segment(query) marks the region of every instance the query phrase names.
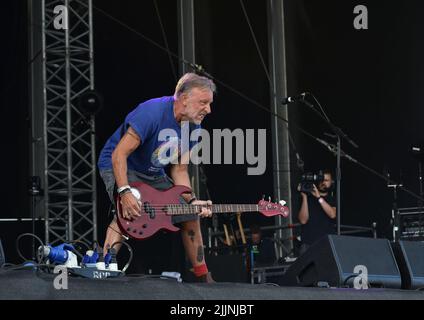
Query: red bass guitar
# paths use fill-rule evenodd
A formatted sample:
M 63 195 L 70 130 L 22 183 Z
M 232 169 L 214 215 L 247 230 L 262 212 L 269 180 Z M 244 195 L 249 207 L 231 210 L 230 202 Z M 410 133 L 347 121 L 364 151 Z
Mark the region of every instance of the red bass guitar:
M 131 220 L 124 219 L 121 213 L 122 209 L 119 197 L 119 195 L 116 200 L 117 206 L 117 220 L 119 227 L 123 233 L 134 239 L 139 240 L 149 238 L 161 229 L 172 231 L 174 232 L 180 229 L 172 224 L 172 215 L 180 215 L 195 214 L 200 212 L 203 206 L 197 205 L 181 204 L 179 200 L 181 195 L 185 193 L 191 193 L 191 189 L 185 186 L 177 185 L 163 191 L 157 190 L 142 182 L 136 182 L 130 184 L 132 192 L 141 203 L 141 216 Z M 213 204 L 210 208 L 213 213 L 252 212 L 259 212 L 268 217 L 279 215 L 287 218 L 289 214 L 289 210 L 286 206 L 261 200 L 258 204 Z

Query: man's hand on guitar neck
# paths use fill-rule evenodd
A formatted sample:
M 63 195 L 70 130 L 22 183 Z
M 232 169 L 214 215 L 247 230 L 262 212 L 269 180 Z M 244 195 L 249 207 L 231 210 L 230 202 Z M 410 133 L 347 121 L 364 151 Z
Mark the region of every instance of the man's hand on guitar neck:
M 140 211 L 141 213 L 141 204 L 132 193 L 133 192 L 127 192 L 120 197 L 121 205 L 122 209 L 121 213 L 123 218 L 129 220 L 131 220 L 141 216 Z
M 212 205 L 212 201 L 208 200 L 206 201 L 200 200 L 196 200 L 190 203 L 193 205 L 203 206 L 202 207 L 201 212 L 200 212 L 197 214 L 201 217 L 210 217 L 212 216 L 212 212 L 210 208 Z
M 171 167 L 171 177 L 173 180 L 175 185 L 181 185 L 186 187 L 191 188 L 190 179 L 188 173 L 188 166 L 186 165 L 176 164 Z M 201 211 L 197 213 L 201 217 L 209 217 L 213 214 L 209 207 L 212 206 L 212 201 L 209 200 L 205 201 L 201 200 L 197 200 L 194 194 L 188 194 L 186 193 L 181 195 L 182 197 L 188 204 L 202 206 Z M 185 153 L 182 157 L 182 159 L 188 157 L 190 153 Z

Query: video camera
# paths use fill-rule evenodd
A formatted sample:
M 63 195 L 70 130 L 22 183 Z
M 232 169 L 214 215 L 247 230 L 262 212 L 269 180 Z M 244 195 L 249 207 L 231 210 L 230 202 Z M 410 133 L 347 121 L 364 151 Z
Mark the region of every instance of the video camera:
M 309 193 L 313 192 L 313 187 L 314 183 L 318 188 L 318 186 L 322 181 L 324 181 L 324 174 L 322 170 L 321 170 L 317 173 L 306 173 L 302 174 L 300 185 L 300 192 Z

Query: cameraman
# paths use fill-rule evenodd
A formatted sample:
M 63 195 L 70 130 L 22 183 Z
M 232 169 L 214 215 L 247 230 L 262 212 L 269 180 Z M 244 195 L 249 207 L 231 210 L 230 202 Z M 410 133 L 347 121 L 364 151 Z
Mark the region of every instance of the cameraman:
M 318 185 L 318 187 L 313 183 L 310 192 L 304 193 L 300 183 L 297 190 L 301 192 L 302 202 L 298 217 L 299 221 L 302 225 L 301 232 L 301 236 L 302 244 L 300 248 L 300 254 L 302 254 L 306 251 L 308 247 L 321 238 L 328 234 L 334 234 L 335 232 L 336 204 L 334 198 L 330 193 L 333 183 L 333 179 L 331 171 L 327 170 L 323 170 L 323 179 Z

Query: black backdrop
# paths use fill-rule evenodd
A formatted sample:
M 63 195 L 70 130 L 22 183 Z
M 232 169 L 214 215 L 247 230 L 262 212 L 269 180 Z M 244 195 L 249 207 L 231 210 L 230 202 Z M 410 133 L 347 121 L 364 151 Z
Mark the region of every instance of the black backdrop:
M 424 4 L 419 1 L 376 2 L 372 1 L 293 1 L 285 1 L 286 17 L 288 92 L 293 95 L 305 91 L 313 92 L 320 101 L 330 118 L 358 143 L 359 150 L 344 144 L 344 149 L 354 157 L 378 171 L 390 170 L 392 177 L 418 193 L 418 164 L 409 153 L 410 145 L 422 139 L 422 97 L 419 90 L 423 83 L 423 46 L 420 33 L 424 23 L 420 17 Z M 104 107 L 97 117 L 96 133 L 98 150 L 127 113 L 141 101 L 151 97 L 172 94 L 175 81 L 174 71 L 177 67 L 177 60 L 171 65 L 167 54 L 94 9 L 95 73 L 96 88 L 104 97 Z M 28 150 L 27 73 L 28 62 L 25 1 L 2 2 L 2 32 L 1 113 L 3 145 L 3 171 L 2 195 L 9 200 L 4 202 L 0 217 L 29 216 L 29 199 L 27 195 L 29 156 Z M 268 107 L 269 88 L 239 1 L 196 1 L 197 61 L 211 74 Z M 342 223 L 367 226 L 376 220 L 380 237 L 390 237 L 391 192 L 383 181 L 353 164 L 343 161 L 342 208 Z M 212 165 L 205 166 L 209 190 L 214 202 L 256 202 L 262 194 L 272 194 L 272 154 L 270 133 L 267 139 L 267 172 L 261 177 L 246 176 L 246 166 Z M 218 85 L 218 95 L 213 106 L 213 112 L 203 124 L 206 129 L 265 128 L 270 132 L 270 115 Z M 118 6 L 115 1 L 93 1 L 95 5 L 163 46 L 164 41 L 153 1 L 121 1 Z M 324 148 L 293 129 L 294 142 L 309 171 L 324 167 L 335 168 L 335 158 Z M 266 7 L 264 1 L 244 1 L 265 61 L 268 57 L 267 42 Z M 294 104 L 289 107 L 290 119 L 322 139 L 330 129 L 304 105 Z M 176 3 L 160 0 L 158 5 L 170 49 L 177 53 Z M 176 235 L 160 235 L 143 247 L 156 259 L 154 248 L 163 248 L 162 256 L 179 255 L 183 252 L 177 240 L 168 245 L 168 238 Z M 359 4 L 367 6 L 369 15 L 369 30 L 353 29 L 353 8 Z M 99 239 L 103 241 L 108 206 L 102 183 L 99 179 Z M 245 215 L 246 226 L 253 222 L 272 224 L 271 219 L 261 219 L 256 215 Z M 414 206 L 415 200 L 401 192 L 399 206 Z M 2 224 L 0 235 L 7 233 L 13 239 L 19 230 Z M 293 189 L 300 175 L 293 161 Z M 292 211 L 295 217 L 297 205 L 296 200 Z
M 406 187 L 419 193 L 418 163 L 409 153 L 410 146 L 422 140 L 423 99 L 419 89 L 423 83 L 423 45 L 419 36 L 423 22 L 420 16 L 424 4 L 418 1 L 392 1 L 383 3 L 372 1 L 286 1 L 286 22 L 289 93 L 309 91 L 316 95 L 332 120 L 346 132 L 359 145 L 359 149 L 355 149 L 344 143 L 344 149 L 354 157 L 381 173 L 388 169 L 393 179 L 403 182 Z M 390 237 L 390 216 L 393 197 L 385 182 L 351 163 L 342 161 L 342 223 L 368 226 L 374 221 L 378 222 L 379 236 Z M 330 163 L 335 167 L 335 158 L 322 147 L 301 135 L 295 136 L 308 169 L 315 170 Z M 322 133 L 331 131 L 313 112 L 303 105 L 292 105 L 290 109 L 290 119 L 296 121 L 319 137 L 329 139 Z M 356 30 L 353 26 L 353 8 L 359 4 L 368 6 L 368 30 Z M 418 201 L 400 191 L 399 206 L 415 206 Z

